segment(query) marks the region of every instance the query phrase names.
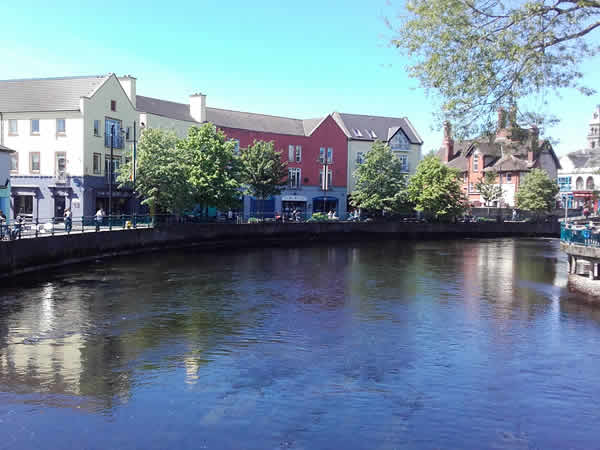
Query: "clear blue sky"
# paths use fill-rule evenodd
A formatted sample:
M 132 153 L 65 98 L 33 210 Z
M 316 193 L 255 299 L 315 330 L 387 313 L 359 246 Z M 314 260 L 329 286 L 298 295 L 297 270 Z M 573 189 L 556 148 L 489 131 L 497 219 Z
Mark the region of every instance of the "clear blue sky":
M 387 44 L 390 34 L 383 21 L 385 15 L 392 16 L 399 11 L 402 2 L 394 0 L 392 7 L 387 0 L 305 0 L 301 2 L 274 0 L 250 2 L 241 0 L 147 1 L 112 1 L 94 2 L 67 0 L 56 2 L 32 0 L 25 3 L 7 2 L 2 7 L 2 37 L 0 41 L 0 79 L 100 74 L 113 72 L 119 75 L 130 74 L 138 78 L 138 94 L 185 102 L 190 94 L 199 91 L 206 93 L 208 106 L 301 118 L 318 117 L 333 111 L 353 113 L 409 117 L 425 141 L 424 151 L 440 147 L 441 130 L 431 130 L 434 104 L 405 72 L 406 62 L 400 53 Z M 563 122 L 549 133 L 561 141 L 555 147 L 559 155 L 584 146 L 588 123 L 596 103 L 600 103 L 600 95 L 585 98 L 574 92 L 566 92 L 562 100 L 552 100 L 551 109 Z M 586 79 L 593 85 L 598 75 L 598 59 L 585 66 Z

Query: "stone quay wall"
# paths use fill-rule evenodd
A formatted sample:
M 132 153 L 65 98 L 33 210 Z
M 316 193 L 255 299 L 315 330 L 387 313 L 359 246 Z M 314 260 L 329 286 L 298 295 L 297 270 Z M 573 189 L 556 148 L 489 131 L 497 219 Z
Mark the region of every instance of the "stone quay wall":
M 469 223 L 446 224 L 434 223 L 354 223 L 341 222 L 337 223 L 237 224 L 177 224 L 164 227 L 79 233 L 68 235 L 59 235 L 0 242 L 0 276 L 7 277 L 27 272 L 106 257 L 165 249 L 197 246 L 205 248 L 233 248 L 275 246 L 300 246 L 318 242 L 358 241 L 380 239 L 430 240 L 439 239 L 518 237 L 559 237 L 560 231 L 558 222 L 540 223 Z

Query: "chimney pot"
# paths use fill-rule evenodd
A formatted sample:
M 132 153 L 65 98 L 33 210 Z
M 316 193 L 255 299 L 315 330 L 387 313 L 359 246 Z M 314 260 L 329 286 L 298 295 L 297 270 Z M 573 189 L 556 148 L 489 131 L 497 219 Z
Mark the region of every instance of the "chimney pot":
M 190 96 L 190 114 L 195 121 L 202 123 L 206 122 L 206 95 L 201 93 L 195 93 Z

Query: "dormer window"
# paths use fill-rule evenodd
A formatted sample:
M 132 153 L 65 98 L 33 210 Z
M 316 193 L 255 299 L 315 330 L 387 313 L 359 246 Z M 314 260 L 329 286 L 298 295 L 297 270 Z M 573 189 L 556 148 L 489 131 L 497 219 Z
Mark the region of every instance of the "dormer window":
M 117 102 L 115 100 L 111 100 L 110 105 L 111 112 L 112 111 L 116 111 L 117 106 Z
M 377 137 L 377 136 L 374 130 L 368 130 L 369 134 L 372 137 L 370 138 L 376 139 Z
M 361 137 L 363 136 L 360 130 L 356 128 L 353 129 L 353 133 L 354 133 L 356 137 Z

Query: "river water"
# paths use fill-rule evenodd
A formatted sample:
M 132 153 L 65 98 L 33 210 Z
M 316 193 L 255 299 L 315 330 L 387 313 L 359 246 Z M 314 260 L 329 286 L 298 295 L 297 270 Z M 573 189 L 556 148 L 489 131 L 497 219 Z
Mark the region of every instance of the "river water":
M 210 448 L 214 449 L 597 448 L 600 417 L 600 308 L 586 304 L 566 289 L 566 257 L 560 253 L 557 239 L 503 239 L 430 242 L 383 242 L 290 249 L 264 249 L 214 252 L 184 251 L 117 258 L 3 282 L 0 306 L 0 449 Z

